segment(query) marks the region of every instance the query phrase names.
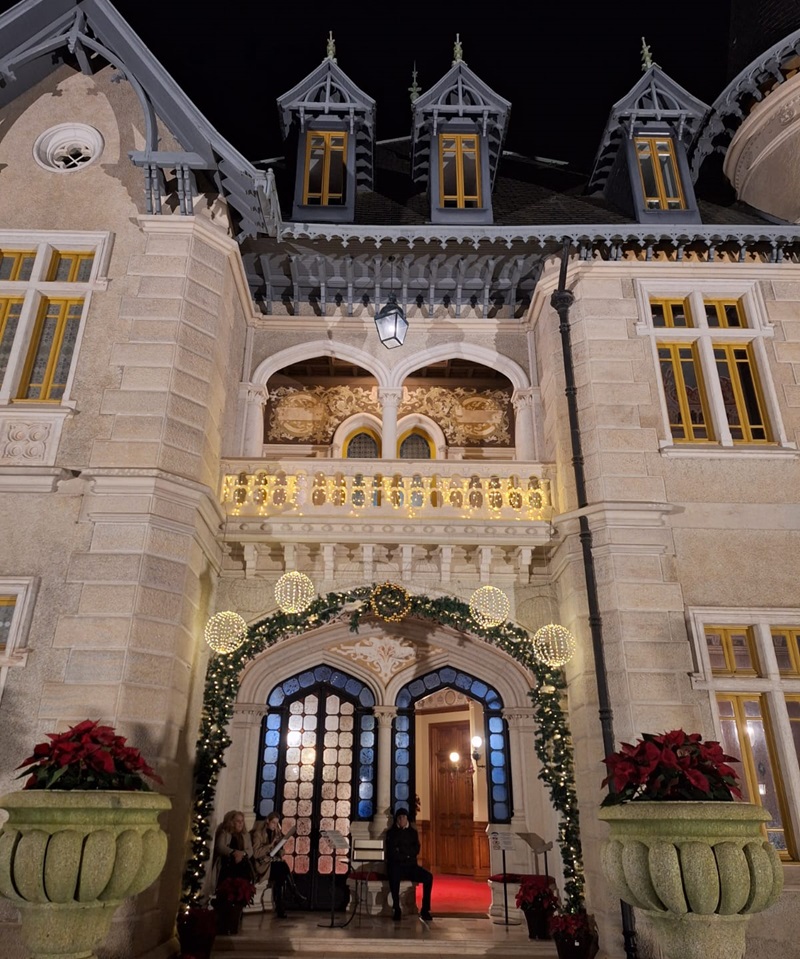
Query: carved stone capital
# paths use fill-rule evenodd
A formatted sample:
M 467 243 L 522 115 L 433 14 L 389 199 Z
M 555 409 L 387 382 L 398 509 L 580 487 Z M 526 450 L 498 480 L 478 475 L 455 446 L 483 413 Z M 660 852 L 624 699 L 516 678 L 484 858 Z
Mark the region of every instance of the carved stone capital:
M 396 388 L 380 387 L 378 390 L 378 397 L 381 403 L 385 407 L 391 407 L 398 408 L 403 399 L 403 387 Z
M 390 728 L 393 721 L 397 715 L 397 708 L 394 706 L 376 706 L 374 709 L 374 714 L 380 728 Z
M 269 398 L 269 394 L 266 386 L 252 383 L 250 383 L 245 386 L 246 392 L 246 401 L 249 403 L 256 403 L 261 405 L 265 405 Z
M 536 723 L 535 711 L 532 708 L 526 707 L 505 708 L 502 712 L 503 717 L 507 722 L 510 728 L 518 729 L 531 728 L 535 727 Z
M 523 409 L 532 409 L 534 400 L 534 388 L 518 388 L 513 391 L 511 401 L 516 413 Z

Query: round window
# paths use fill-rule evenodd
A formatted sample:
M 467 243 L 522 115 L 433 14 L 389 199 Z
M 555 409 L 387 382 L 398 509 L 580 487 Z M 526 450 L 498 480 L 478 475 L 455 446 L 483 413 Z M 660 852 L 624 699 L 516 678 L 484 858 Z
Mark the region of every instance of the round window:
M 102 153 L 104 142 L 101 134 L 94 128 L 84 124 L 74 123 L 64 123 L 51 128 L 40 135 L 35 142 L 33 151 L 36 162 L 45 169 L 60 173 L 66 173 L 81 169 L 95 162 Z

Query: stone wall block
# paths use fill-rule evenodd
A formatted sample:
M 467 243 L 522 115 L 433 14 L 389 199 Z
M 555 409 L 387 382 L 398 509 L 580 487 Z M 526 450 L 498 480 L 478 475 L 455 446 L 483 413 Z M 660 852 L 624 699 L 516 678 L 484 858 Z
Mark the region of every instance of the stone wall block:
M 169 368 L 173 366 L 176 360 L 175 347 L 169 344 L 159 343 L 125 343 L 116 345 L 112 348 L 110 363 L 125 367 L 136 367 L 145 368 L 162 367 Z
M 605 398 L 602 394 L 593 410 L 597 427 L 630 428 L 637 428 L 641 426 L 641 409 L 636 405 L 617 405 L 605 402 Z M 583 423 L 583 411 L 581 411 L 581 420 Z
M 178 320 L 165 318 L 157 319 L 145 319 L 139 318 L 131 320 L 128 338 L 130 342 L 165 342 L 174 343 L 179 334 L 181 326 Z
M 122 616 L 133 612 L 137 587 L 133 585 L 123 586 L 118 584 L 108 585 L 85 584 L 81 590 L 78 611 L 81 616 L 110 614 Z
M 126 645 L 130 628 L 130 618 L 123 613 L 117 616 L 61 616 L 58 621 L 53 642 L 54 647 L 63 648 L 67 647 L 100 649 L 121 648 Z
M 215 365 L 214 361 L 199 355 L 179 345 L 175 352 L 174 361 L 174 369 L 182 371 L 200 379 L 212 382 L 215 371 Z
M 172 386 L 173 393 L 188 399 L 198 402 L 203 402 L 207 401 L 209 392 L 209 385 L 208 381 L 185 372 L 176 370 L 173 377 Z
M 169 387 L 171 376 L 171 364 L 149 367 L 126 366 L 123 372 L 120 388 L 126 390 L 166 391 Z
M 649 555 L 618 555 L 613 555 L 613 576 L 616 581 L 627 581 L 632 582 L 643 581 L 662 582 L 662 574 L 661 557 Z
M 596 441 L 600 449 L 606 451 L 658 451 L 658 436 L 655 429 L 622 429 L 604 428 L 596 430 Z
M 186 257 L 190 254 L 191 240 L 189 235 L 174 234 L 169 236 L 155 233 L 147 233 L 146 243 L 147 259 L 170 256 L 175 257 Z
M 138 554 L 123 555 L 112 553 L 84 553 L 76 552 L 71 556 L 66 578 L 68 582 L 79 582 L 83 583 L 94 582 L 100 583 L 107 582 L 131 583 L 138 580 L 140 570 L 141 558 Z
M 156 526 L 150 526 L 147 531 L 145 549 L 148 554 L 162 557 L 188 565 L 192 551 L 192 541 L 190 537 L 172 530 L 160 528 Z
M 225 273 L 228 259 L 227 255 L 209 244 L 195 237 L 191 247 L 191 262 L 190 267 L 196 264 L 200 264 L 209 269 L 218 275 L 217 284 L 221 285 L 225 277 L 220 275 Z
M 142 568 L 140 581 L 143 585 L 156 587 L 158 589 L 179 593 L 183 591 L 187 573 L 185 564 L 169 560 L 162 557 L 156 557 L 145 554 L 142 559 Z
M 218 342 L 211 332 L 201 330 L 183 323 L 176 339 L 180 346 L 203 358 L 219 363 Z
M 91 543 L 92 552 L 98 551 L 129 552 L 141 552 L 145 539 L 146 527 L 139 523 L 106 523 L 98 522 L 93 527 Z
M 672 643 L 674 640 L 669 617 L 660 612 L 653 612 L 643 609 L 634 609 L 632 610 L 621 610 L 619 614 L 622 627 L 629 648 L 636 648 L 638 642 L 645 640 L 651 643 Z
M 622 359 L 591 358 L 588 363 L 589 374 L 593 383 L 617 383 L 632 382 L 634 378 L 633 364 L 629 361 Z
M 176 420 L 198 429 L 205 430 L 209 417 L 209 412 L 203 404 L 178 396 L 170 396 L 167 407 L 167 414 L 171 419 Z
M 151 468 L 156 464 L 159 450 L 159 444 L 154 442 L 134 442 L 130 440 L 124 442 L 112 441 L 95 441 L 92 445 L 92 449 L 90 461 L 92 466 L 97 467 L 107 466 L 137 468 Z
M 154 651 L 148 652 L 129 650 L 126 659 L 123 678 L 124 682 L 139 685 L 158 687 L 172 687 L 171 679 L 173 659 L 170 655 L 161 655 Z
M 164 421 L 162 417 L 144 416 L 125 416 L 121 415 L 114 418 L 111 435 L 112 441 L 156 441 L 160 439 Z
M 136 607 L 136 616 L 143 616 L 161 620 L 173 624 L 179 619 L 181 608 L 181 597 L 179 593 L 143 586 L 138 593 Z M 174 629 L 174 624 L 170 627 Z
M 683 598 L 680 586 L 676 584 L 632 583 L 618 583 L 619 608 L 626 609 L 675 610 L 683 607 Z
M 65 673 L 64 682 L 69 683 L 117 683 L 122 680 L 125 655 L 124 650 L 80 649 L 73 649 L 70 654 Z
M 679 646 L 672 642 L 651 642 L 652 637 L 647 636 L 645 641 L 629 642 L 625 644 L 625 655 L 627 667 L 633 670 L 643 670 L 655 668 L 686 674 L 695 671 L 688 643 Z
M 201 430 L 192 428 L 183 422 L 165 419 L 163 439 L 166 444 L 194 455 L 201 455 L 206 441 L 206 434 Z
M 120 316 L 127 318 L 142 318 L 149 319 L 153 318 L 176 319 L 180 318 L 182 306 L 182 300 L 175 298 L 166 298 L 160 297 L 156 298 L 124 296 L 120 305 Z
M 199 455 L 186 452 L 163 444 L 159 452 L 158 459 L 158 467 L 165 471 L 188 477 L 195 478 L 200 482 L 213 483 L 213 470 L 210 463 L 204 464 L 204 458 Z
M 627 341 L 630 335 L 629 326 L 629 321 L 624 318 L 601 318 L 594 316 L 585 323 L 585 335 L 587 340 L 616 340 Z
M 118 714 L 121 719 L 136 720 L 152 723 L 168 723 L 181 725 L 185 718 L 186 701 L 184 696 L 177 695 L 171 690 L 169 695 L 164 695 L 164 688 L 128 684 L 120 687 L 119 695 Z
M 666 497 L 665 483 L 662 477 L 651 477 L 645 478 L 622 476 L 618 477 L 608 477 L 603 480 L 604 498 L 613 501 L 629 500 L 641 502 L 652 501 L 663 502 Z
M 158 256 L 148 255 L 132 255 L 129 259 L 127 272 L 131 275 L 154 275 L 178 277 L 184 277 L 187 269 L 187 256 L 164 255 L 160 254 Z
M 183 295 L 185 279 L 181 276 L 156 276 L 148 275 L 140 277 L 139 286 L 139 295 L 142 297 L 183 299 Z
M 118 686 L 114 684 L 69 684 L 45 682 L 42 687 L 38 712 L 39 720 L 57 720 L 63 722 L 78 722 L 90 718 L 113 723 L 117 714 Z
M 690 732 L 702 730 L 702 717 L 697 709 L 693 709 L 684 704 L 673 705 L 656 703 L 633 703 L 630 707 L 633 725 L 638 736 L 643 732 L 662 732 L 666 730 L 681 729 Z
M 222 284 L 220 275 L 215 273 L 200 265 L 190 264 L 189 273 L 185 285 L 184 295 L 186 302 L 191 303 L 219 316 L 221 303 L 220 295 L 218 291 Z
M 166 409 L 167 397 L 165 392 L 138 390 L 134 391 L 122 390 L 105 390 L 103 394 L 100 411 L 103 414 L 156 415 L 163 415 Z

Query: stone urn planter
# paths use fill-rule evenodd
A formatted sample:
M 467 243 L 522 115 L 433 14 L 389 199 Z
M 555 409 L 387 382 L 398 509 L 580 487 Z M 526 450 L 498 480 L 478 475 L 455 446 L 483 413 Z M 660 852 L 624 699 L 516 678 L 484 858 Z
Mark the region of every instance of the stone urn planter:
M 600 809 L 599 818 L 609 823 L 610 834 L 601 851 L 602 869 L 615 895 L 645 913 L 652 925 L 666 959 L 740 959 L 744 956 L 746 927 L 751 915 L 767 908 L 779 898 L 783 885 L 783 869 L 777 853 L 764 838 L 761 825 L 772 818 L 762 807 L 748 803 L 703 801 L 652 802 L 636 801 Z
M 114 912 L 123 900 L 144 890 L 158 877 L 166 861 L 167 839 L 158 822 L 158 814 L 171 808 L 170 799 L 153 792 L 128 791 L 32 790 L 0 796 L 0 807 L 10 814 L 0 833 L 0 893 L 21 910 L 22 934 L 33 959 L 91 959 L 93 949 L 107 935 Z

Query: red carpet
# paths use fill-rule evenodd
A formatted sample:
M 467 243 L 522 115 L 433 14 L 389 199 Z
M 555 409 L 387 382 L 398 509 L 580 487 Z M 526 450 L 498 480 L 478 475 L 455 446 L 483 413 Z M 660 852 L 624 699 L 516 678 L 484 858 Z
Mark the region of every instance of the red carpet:
M 478 914 L 485 915 L 489 908 L 491 900 L 490 890 L 486 881 L 475 881 L 471 877 L 436 874 L 434 878 L 432 896 L 431 910 L 434 915 L 455 914 Z M 417 885 L 417 903 L 421 903 L 422 886 Z

